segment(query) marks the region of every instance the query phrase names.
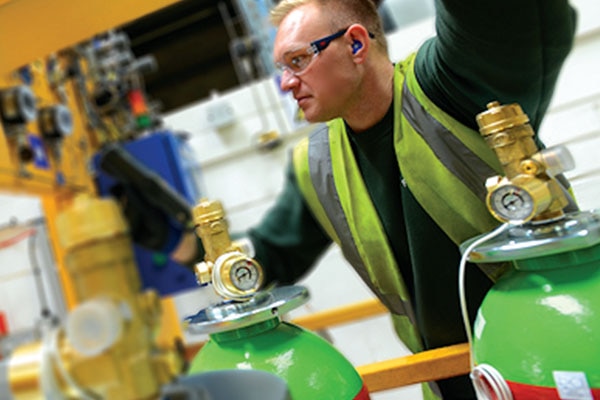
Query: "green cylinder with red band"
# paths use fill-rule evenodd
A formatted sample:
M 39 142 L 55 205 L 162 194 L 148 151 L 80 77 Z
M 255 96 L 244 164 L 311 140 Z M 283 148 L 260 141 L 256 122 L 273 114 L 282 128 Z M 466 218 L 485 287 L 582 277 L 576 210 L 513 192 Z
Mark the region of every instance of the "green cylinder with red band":
M 501 277 L 487 294 L 480 308 L 475 322 L 472 348 L 475 367 L 474 375 L 488 394 L 482 398 L 523 400 L 534 399 L 600 399 L 600 243 L 600 213 L 586 213 L 556 224 L 530 228 L 518 228 L 504 237 L 477 250 L 484 261 L 496 261 L 510 256 L 496 251 L 515 251 L 514 268 Z M 498 381 L 504 382 L 512 397 L 493 394 Z M 494 373 L 486 374 L 486 368 L 491 368 Z

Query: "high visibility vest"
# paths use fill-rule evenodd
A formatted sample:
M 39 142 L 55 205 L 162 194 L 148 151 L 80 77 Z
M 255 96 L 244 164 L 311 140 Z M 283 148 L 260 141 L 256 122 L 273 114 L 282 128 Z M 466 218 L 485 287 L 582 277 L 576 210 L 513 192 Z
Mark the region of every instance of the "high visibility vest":
M 494 153 L 485 143 L 479 133 L 463 125 L 442 111 L 426 97 L 419 86 L 414 73 L 414 54 L 404 62 L 396 65 L 394 82 L 395 90 L 394 146 L 399 166 L 406 184 L 420 204 L 455 243 L 460 243 L 467 239 L 492 229 L 498 225 L 487 210 L 484 201 L 487 193 L 484 183 L 487 178 L 498 174 L 502 169 Z M 336 119 L 320 127 L 296 146 L 293 155 L 294 168 L 300 189 L 314 215 L 327 233 L 340 247 L 344 256 L 377 296 L 391 311 L 398 336 L 412 352 L 422 351 L 423 347 L 416 327 L 413 307 L 387 237 L 361 175 L 342 120 Z

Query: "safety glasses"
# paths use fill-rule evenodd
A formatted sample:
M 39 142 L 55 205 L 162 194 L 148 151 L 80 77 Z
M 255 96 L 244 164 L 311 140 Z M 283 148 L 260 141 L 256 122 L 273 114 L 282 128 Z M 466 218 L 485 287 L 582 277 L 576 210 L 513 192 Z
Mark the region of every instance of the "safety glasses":
M 283 73 L 286 70 L 294 75 L 299 75 L 303 73 L 317 55 L 326 49 L 332 41 L 344 35 L 349 28 L 349 26 L 330 35 L 311 42 L 308 47 L 286 52 L 280 62 L 275 63 L 276 68 Z M 370 37 L 373 38 L 373 34 L 369 33 Z

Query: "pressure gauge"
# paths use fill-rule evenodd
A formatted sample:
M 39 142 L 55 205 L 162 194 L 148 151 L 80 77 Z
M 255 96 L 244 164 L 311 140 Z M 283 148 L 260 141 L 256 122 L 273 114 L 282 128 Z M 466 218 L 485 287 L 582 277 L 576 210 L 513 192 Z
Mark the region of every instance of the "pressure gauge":
M 257 265 L 250 259 L 243 259 L 233 262 L 229 271 L 229 277 L 233 285 L 238 289 L 244 291 L 250 290 L 256 287 L 259 280 L 259 271 Z
M 42 108 L 39 112 L 39 125 L 40 131 L 45 138 L 50 140 L 61 139 L 71 134 L 73 130 L 73 119 L 71 111 L 66 107 L 62 105 L 53 106 Z
M 534 213 L 536 209 L 534 197 L 528 191 L 523 188 L 513 184 L 506 184 L 495 187 L 488 195 L 487 200 L 488 208 L 496 218 L 504 222 L 525 222 L 534 217 Z
M 253 259 L 240 252 L 230 252 L 222 255 L 216 260 L 213 272 L 213 284 L 218 293 L 227 298 L 236 299 L 242 299 L 250 297 L 260 289 L 263 281 L 263 274 L 262 267 Z
M 12 124 L 24 124 L 34 120 L 37 116 L 36 99 L 32 90 L 27 86 L 19 86 L 0 91 L 0 119 L 4 122 Z

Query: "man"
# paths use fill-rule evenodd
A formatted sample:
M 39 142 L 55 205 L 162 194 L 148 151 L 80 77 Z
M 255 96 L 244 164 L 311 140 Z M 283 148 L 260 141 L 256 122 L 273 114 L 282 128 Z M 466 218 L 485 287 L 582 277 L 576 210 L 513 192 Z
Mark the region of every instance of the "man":
M 495 225 L 483 206 L 484 178 L 495 174 L 496 165 L 489 161 L 476 127 L 475 117 L 491 100 L 522 105 L 536 131 L 548 105 L 561 66 L 572 45 L 575 20 L 573 12 L 565 0 L 488 2 L 457 0 L 436 2 L 436 37 L 425 43 L 413 58 L 394 65 L 387 56 L 387 46 L 374 3 L 358 0 L 282 0 L 271 14 L 278 28 L 273 52 L 275 61 L 282 69 L 281 88 L 292 93 L 308 122 L 329 122 L 296 148 L 284 192 L 260 225 L 248 232 L 269 278 L 287 284 L 301 277 L 333 240 L 339 243 L 346 258 L 395 316 L 396 331 L 413 352 L 466 341 L 457 296 L 457 268 L 460 256 L 457 245 L 475 235 L 489 230 Z M 471 267 L 466 281 L 472 317 L 492 282 L 479 268 Z M 442 396 L 447 399 L 475 398 L 467 376 L 437 382 Z M 487 176 L 473 177 L 477 165 Z
M 457 286 L 460 242 L 496 226 L 483 204 L 485 179 L 499 172 L 497 161 L 478 133 L 474 117 L 491 101 L 521 104 L 536 131 L 547 108 L 560 68 L 572 45 L 576 17 L 566 0 L 513 0 L 498 2 L 475 0 L 440 0 L 436 2 L 436 36 L 423 44 L 416 54 L 394 65 L 388 58 L 387 45 L 374 2 L 367 0 L 282 0 L 271 13 L 278 28 L 272 56 L 281 70 L 281 89 L 292 94 L 309 122 L 326 122 L 295 148 L 284 191 L 260 224 L 247 232 L 270 281 L 289 284 L 303 276 L 332 242 L 339 244 L 347 260 L 391 312 L 398 335 L 411 350 L 416 352 L 466 341 L 460 311 Z M 440 381 L 423 389 L 425 398 L 464 399 L 475 399 L 470 380 L 466 376 Z M 479 267 L 469 267 L 466 285 L 471 317 L 493 282 Z

